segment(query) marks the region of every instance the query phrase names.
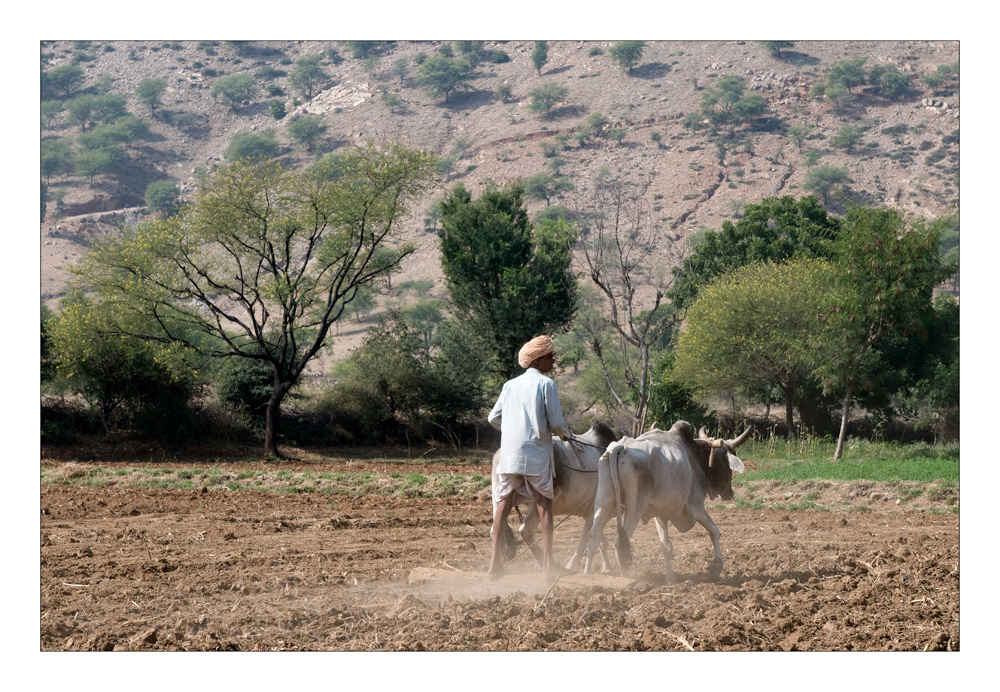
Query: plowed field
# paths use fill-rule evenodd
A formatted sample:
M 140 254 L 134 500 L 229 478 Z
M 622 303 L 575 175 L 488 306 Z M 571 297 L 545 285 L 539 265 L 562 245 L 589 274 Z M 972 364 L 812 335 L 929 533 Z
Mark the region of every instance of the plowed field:
M 719 580 L 709 582 L 704 571 L 712 552 L 709 537 L 699 526 L 684 534 L 672 531 L 679 584 L 664 585 L 659 545 L 653 525 L 640 525 L 633 540 L 637 568 L 631 580 L 614 573 L 543 579 L 527 550 L 508 566 L 508 575 L 496 582 L 487 581 L 490 513 L 488 489 L 474 498 L 418 498 L 251 491 L 153 489 L 124 485 L 101 487 L 42 485 L 40 503 L 40 649 L 64 651 L 127 650 L 485 651 L 732 650 L 736 651 L 959 650 L 959 516 L 899 511 L 897 504 L 864 513 L 759 510 L 717 506 L 710 511 L 721 530 L 725 567 Z M 565 563 L 573 552 L 582 522 L 572 517 L 556 528 L 556 556 Z M 450 472 L 481 475 L 481 465 Z

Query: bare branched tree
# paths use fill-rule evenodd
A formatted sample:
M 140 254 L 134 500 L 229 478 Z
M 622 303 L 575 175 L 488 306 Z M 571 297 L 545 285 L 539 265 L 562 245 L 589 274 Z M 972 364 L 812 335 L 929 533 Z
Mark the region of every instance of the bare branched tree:
M 647 198 L 648 183 L 637 183 L 617 178 L 605 177 L 597 181 L 585 203 L 579 206 L 581 261 L 583 267 L 602 297 L 600 310 L 582 313 L 581 323 L 588 339 L 588 346 L 601 365 L 608 386 L 615 400 L 631 421 L 631 434 L 635 436 L 644 432 L 653 364 L 651 351 L 660 339 L 679 322 L 679 317 L 665 296 L 672 283 L 671 267 L 679 263 L 683 252 L 671 242 L 663 243 L 669 236 L 660 229 Z

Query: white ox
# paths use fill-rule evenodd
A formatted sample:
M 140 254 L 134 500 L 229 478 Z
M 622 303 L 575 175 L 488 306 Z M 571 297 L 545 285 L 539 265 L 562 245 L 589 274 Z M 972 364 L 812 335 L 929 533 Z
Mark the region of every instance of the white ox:
M 603 422 L 595 421 L 587 432 L 581 435 L 574 435 L 575 442 L 567 442 L 557 439 L 553 440 L 554 459 L 556 463 L 554 485 L 553 516 L 570 515 L 582 517 L 585 521 L 576 550 L 567 567 L 572 570 L 576 570 L 586 550 L 594 514 L 594 501 L 598 485 L 598 461 L 601 455 L 616 438 L 615 433 Z M 529 502 L 527 513 L 517 532 L 529 547 L 539 565 L 542 561 L 542 550 L 532 538 L 540 523 L 536 505 Z M 505 524 L 503 532 L 505 562 L 515 558 L 516 552 L 514 532 Z M 601 540 L 599 546 L 604 572 L 610 568 L 606 550 L 606 541 Z M 497 466 L 499 459 L 499 451 L 494 454 L 492 462 L 493 488 L 497 485 Z
M 639 522 L 655 521 L 666 566 L 666 583 L 676 581 L 672 566 L 673 547 L 668 535 L 668 520 L 681 532 L 689 531 L 697 522 L 707 530 L 713 542 L 714 556 L 709 565 L 709 575 L 713 580 L 721 574 L 723 562 L 719 541 L 720 531 L 705 509 L 705 496 L 732 499 L 731 473 L 744 471 L 743 462 L 733 453 L 734 449 L 745 442 L 751 432 L 749 428 L 738 438 L 727 440 L 707 438 L 703 428 L 698 439 L 693 436 L 692 426 L 685 421 L 679 421 L 666 431 L 654 429 L 636 438 L 625 437 L 611 444 L 600 458 L 595 512 L 589 540 L 585 574 L 591 571 L 593 556 L 603 538 L 604 526 L 612 516 L 617 516 L 618 538 L 615 543 L 616 553 L 623 574 L 630 574 L 632 561 L 630 540 Z

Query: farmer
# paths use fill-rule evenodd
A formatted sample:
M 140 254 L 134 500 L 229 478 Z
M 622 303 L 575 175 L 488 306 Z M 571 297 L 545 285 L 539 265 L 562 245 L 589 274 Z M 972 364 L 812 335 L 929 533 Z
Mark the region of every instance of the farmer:
M 533 502 L 537 505 L 542 531 L 543 570 L 548 576 L 569 572 L 554 562 L 552 553 L 553 533 L 552 501 L 554 494 L 554 464 L 552 434 L 566 441 L 572 436 L 565 424 L 555 382 L 543 374 L 552 371 L 554 362 L 553 341 L 549 336 L 538 336 L 527 343 L 519 350 L 518 363 L 527 370 L 523 374 L 506 382 L 497 401 L 488 417 L 489 423 L 501 432 L 500 456 L 497 468 L 498 480 L 493 492 L 492 555 L 488 574 L 491 579 L 498 579 L 503 573 L 503 542 L 501 528 L 506 524 L 509 513 L 515 505 Z

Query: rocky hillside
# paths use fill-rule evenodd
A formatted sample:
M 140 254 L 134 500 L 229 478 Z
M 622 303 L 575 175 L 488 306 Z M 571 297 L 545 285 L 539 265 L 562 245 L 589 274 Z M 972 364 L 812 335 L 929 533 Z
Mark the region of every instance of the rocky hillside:
M 82 80 L 65 93 L 43 90 L 42 140 L 62 140 L 79 152 L 81 128 L 68 111 L 52 106 L 86 94 L 118 94 L 126 99 L 128 111 L 149 124 L 148 136 L 123 148 L 124 160 L 110 173 L 87 178 L 70 168 L 49 177 L 47 207 L 41 223 L 42 299 L 54 306 L 66 287 L 66 267 L 86 252 L 88 239 L 119 218 L 139 219 L 146 213 L 144 197 L 149 182 L 173 180 L 187 196 L 201 175 L 222 162 L 235 133 L 273 130 L 286 165 L 303 165 L 326 152 L 369 138 L 400 138 L 451 159 L 447 182 L 416 211 L 408 226 L 421 245 L 400 280 L 439 277 L 437 248 L 427 210 L 443 190 L 459 181 L 476 193 L 488 184 L 557 171 L 573 180 L 574 190 L 552 202 L 570 207 L 585 196 L 596 174 L 627 174 L 647 178 L 664 245 L 682 243 L 701 229 L 718 229 L 724 220 L 738 218 L 743 205 L 774 195 L 803 195 L 808 172 L 823 165 L 847 169 L 847 181 L 830 192 L 828 208 L 839 212 L 847 199 L 895 207 L 932 218 L 956 209 L 959 196 L 959 47 L 957 42 L 893 41 L 798 42 L 774 55 L 757 41 L 650 41 L 629 76 L 611 57 L 612 41 L 549 41 L 548 58 L 539 73 L 531 59 L 534 41 L 486 42 L 473 54 L 478 62 L 469 85 L 445 98 L 430 96 L 415 83 L 419 61 L 444 49 L 460 56 L 459 42 L 392 42 L 375 44 L 364 57 L 353 57 L 351 45 L 336 41 L 172 42 L 42 42 L 42 72 L 73 63 L 83 69 Z M 890 99 L 873 86 L 859 85 L 837 99 L 816 95 L 832 64 L 854 57 L 865 57 L 864 68 L 889 65 L 908 77 L 911 93 Z M 726 76 L 744 79 L 746 93 L 763 96 L 767 110 L 717 134 L 698 116 L 704 95 Z M 257 94 L 232 107 L 212 95 L 216 80 L 235 74 L 253 74 Z M 294 142 L 288 127 L 297 114 L 321 115 L 328 130 L 312 153 Z M 326 77 L 315 84 L 310 99 L 290 78 L 297 60 L 317 55 Z M 549 82 L 568 88 L 548 116 L 532 111 L 529 91 Z M 150 78 L 165 78 L 166 87 L 155 113 L 135 95 L 136 86 Z M 582 142 L 577 136 L 596 112 L 607 118 L 601 130 Z M 861 138 L 846 148 L 836 135 L 851 125 Z M 942 65 L 955 69 L 950 79 L 933 79 Z M 531 201 L 532 213 L 544 209 L 545 201 Z

